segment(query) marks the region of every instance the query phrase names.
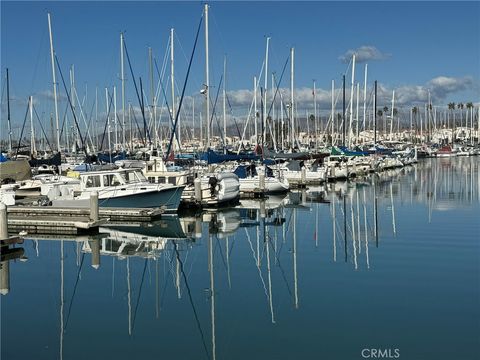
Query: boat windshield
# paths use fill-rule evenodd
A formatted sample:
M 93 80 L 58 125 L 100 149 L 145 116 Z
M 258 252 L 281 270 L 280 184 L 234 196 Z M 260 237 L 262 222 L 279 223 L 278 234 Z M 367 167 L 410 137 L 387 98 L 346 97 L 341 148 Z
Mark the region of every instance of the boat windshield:
M 139 171 L 126 171 L 128 172 L 120 173 L 121 176 L 125 182 L 125 183 L 129 183 L 146 182 L 147 180 L 143 174 Z

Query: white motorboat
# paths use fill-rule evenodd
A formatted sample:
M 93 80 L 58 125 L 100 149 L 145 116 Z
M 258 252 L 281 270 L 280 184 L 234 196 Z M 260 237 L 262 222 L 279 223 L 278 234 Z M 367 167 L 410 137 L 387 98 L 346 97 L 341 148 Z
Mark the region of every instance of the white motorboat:
M 283 193 L 288 191 L 290 187 L 288 182 L 285 178 L 283 181 L 278 178 L 274 177 L 273 172 L 269 167 L 259 167 L 257 172 L 256 165 L 253 164 L 249 165 L 240 165 L 232 172 L 239 177 L 240 185 L 240 192 L 250 193 L 259 191 L 266 194 Z
M 169 184 L 150 184 L 139 169 L 112 169 L 114 170 L 93 171 L 80 173 L 80 179 L 79 184 L 64 184 L 53 187 L 49 192 L 48 196 L 54 206 L 76 207 L 81 206 L 88 206 L 92 192 L 98 192 L 99 206 L 104 207 L 118 207 L 151 208 L 163 207 L 166 212 L 176 212 L 179 206 L 184 186 L 176 186 Z

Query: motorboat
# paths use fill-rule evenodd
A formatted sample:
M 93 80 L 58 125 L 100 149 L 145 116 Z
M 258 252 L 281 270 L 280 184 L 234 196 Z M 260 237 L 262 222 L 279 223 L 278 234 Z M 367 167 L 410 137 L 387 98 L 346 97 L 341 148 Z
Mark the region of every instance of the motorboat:
M 83 172 L 79 174 L 79 184 L 63 184 L 53 187 L 48 194 L 53 206 L 66 207 L 71 207 L 88 206 L 92 193 L 97 192 L 100 207 L 162 208 L 167 212 L 176 212 L 179 206 L 182 193 L 185 186 L 177 186 L 169 184 L 155 184 L 149 183 L 143 174 L 139 169 L 114 169 L 110 170 Z

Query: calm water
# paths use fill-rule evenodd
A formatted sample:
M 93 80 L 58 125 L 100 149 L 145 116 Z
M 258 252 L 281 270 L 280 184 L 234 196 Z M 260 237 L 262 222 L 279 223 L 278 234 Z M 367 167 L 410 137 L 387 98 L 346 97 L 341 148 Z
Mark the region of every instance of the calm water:
M 103 229 L 101 237 L 46 239 L 28 237 L 22 245 L 28 261 L 9 261 L 10 293 L 1 297 L 1 359 L 362 359 L 362 349 L 391 349 L 391 357 L 397 348 L 401 359 L 476 359 L 480 357 L 480 234 L 479 225 L 480 193 L 479 158 L 453 159 L 428 159 L 415 166 L 347 183 L 332 184 L 282 198 L 272 197 L 267 202 L 245 201 L 241 208 L 189 217 L 164 219 L 146 228 L 133 225 Z

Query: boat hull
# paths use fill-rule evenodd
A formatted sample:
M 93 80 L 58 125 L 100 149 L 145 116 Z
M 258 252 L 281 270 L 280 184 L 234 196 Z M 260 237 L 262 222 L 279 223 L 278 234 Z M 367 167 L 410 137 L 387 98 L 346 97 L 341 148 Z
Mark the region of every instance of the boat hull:
M 166 212 L 176 212 L 179 206 L 184 186 L 174 186 L 166 188 L 157 191 L 137 193 L 126 196 L 106 197 L 99 197 L 99 206 L 104 207 L 119 207 L 142 208 L 149 208 L 164 207 Z
M 100 193 L 99 196 L 99 207 L 140 208 L 164 208 L 165 212 L 169 213 L 173 213 L 177 211 L 180 204 L 181 197 L 184 187 L 182 186 L 170 186 L 162 189 L 132 193 L 122 196 L 111 196 L 114 192 Z M 90 192 L 84 192 L 81 197 L 66 199 L 59 198 L 52 200 L 52 205 L 60 207 L 88 207 L 90 203 Z

